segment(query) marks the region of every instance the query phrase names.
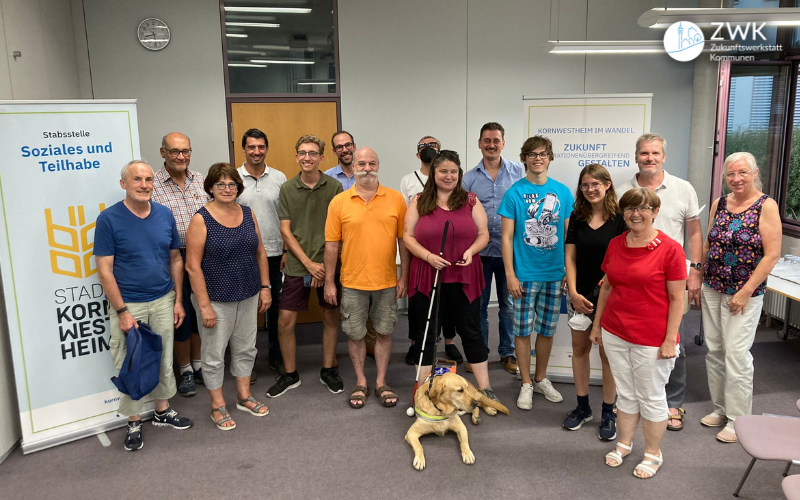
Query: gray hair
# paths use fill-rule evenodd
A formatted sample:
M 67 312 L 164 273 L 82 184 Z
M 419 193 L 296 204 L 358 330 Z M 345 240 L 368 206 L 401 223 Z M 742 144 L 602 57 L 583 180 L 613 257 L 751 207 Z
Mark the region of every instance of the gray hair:
M 152 172 L 152 167 L 145 160 L 141 159 L 134 159 L 123 166 L 121 170 L 121 180 L 125 180 L 127 172 L 130 166 L 131 166 L 135 164 L 143 164 L 149 167 Z
M 659 134 L 653 133 L 645 133 L 638 138 L 636 142 L 636 153 L 638 153 L 640 149 L 640 144 L 650 142 L 656 140 L 661 141 L 662 145 L 662 152 L 666 156 L 667 142 L 665 138 Z
M 426 139 L 433 139 L 436 143 L 439 150 L 441 150 L 441 143 L 438 139 L 433 136 L 429 135 L 424 135 L 418 142 L 418 144 L 422 143 Z
M 744 161 L 749 168 L 750 173 L 754 174 L 753 185 L 759 191 L 763 191 L 763 184 L 760 176 L 760 172 L 757 173 L 758 167 L 755 156 L 748 152 L 736 152 L 727 156 L 724 161 L 722 171 L 722 178 L 724 183 L 729 166 L 740 161 Z

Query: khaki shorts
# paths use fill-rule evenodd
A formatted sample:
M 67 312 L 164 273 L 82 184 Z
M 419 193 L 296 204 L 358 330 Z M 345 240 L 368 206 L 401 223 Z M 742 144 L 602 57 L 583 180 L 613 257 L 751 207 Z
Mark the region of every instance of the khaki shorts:
M 367 332 L 366 324 L 367 318 L 371 319 L 377 333 L 390 336 L 397 321 L 397 310 L 396 287 L 392 287 L 380 290 L 370 291 L 347 288 L 343 288 L 341 301 L 342 327 L 343 331 L 353 340 L 360 340 L 364 338 Z

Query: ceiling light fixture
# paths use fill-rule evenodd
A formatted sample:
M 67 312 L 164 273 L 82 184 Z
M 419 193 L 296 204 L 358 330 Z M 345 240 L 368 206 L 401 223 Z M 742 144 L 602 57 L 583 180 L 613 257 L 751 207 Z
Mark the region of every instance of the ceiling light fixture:
M 567 54 L 606 53 L 610 54 L 617 53 L 664 53 L 664 46 L 661 40 L 632 40 L 628 41 L 548 41 L 546 45 L 549 53 L 558 54 Z
M 243 7 L 225 6 L 224 9 L 227 12 L 263 13 L 284 13 L 307 14 L 311 12 L 312 8 L 300 8 L 278 7 Z
M 334 85 L 336 81 L 300 81 L 296 83 L 298 84 L 296 85 Z
M 259 68 L 264 68 L 268 66 L 264 64 L 239 63 L 228 63 L 229 68 L 230 67 L 238 67 Z
M 795 26 L 800 25 L 800 8 L 668 8 L 654 8 L 643 13 L 638 20 L 639 26 L 654 28 L 666 28 L 678 21 L 689 21 L 701 27 L 713 26 L 711 23 L 744 23 L 751 22 L 759 24 L 764 23 L 768 26 Z
M 279 28 L 281 24 L 275 23 L 266 23 L 244 22 L 230 22 L 226 21 L 226 26 L 233 26 L 254 27 L 275 28 Z
M 251 63 L 270 64 L 282 64 L 305 65 L 310 65 L 315 64 L 315 61 L 305 61 L 283 60 L 269 60 L 251 59 L 250 61 Z
M 247 38 L 248 36 L 247 34 L 239 33 L 226 33 L 226 37 L 231 38 Z

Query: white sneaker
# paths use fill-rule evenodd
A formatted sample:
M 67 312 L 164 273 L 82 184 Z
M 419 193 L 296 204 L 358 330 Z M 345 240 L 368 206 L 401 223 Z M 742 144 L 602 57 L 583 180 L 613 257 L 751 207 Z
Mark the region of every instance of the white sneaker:
M 533 381 L 533 392 L 539 393 L 544 395 L 547 400 L 553 402 L 562 402 L 563 398 L 561 394 L 553 387 L 549 379 L 545 378 L 539 382 Z
M 525 410 L 532 410 L 533 402 L 533 393 L 534 389 L 531 384 L 522 384 L 520 392 L 518 397 L 517 404 L 518 408 Z

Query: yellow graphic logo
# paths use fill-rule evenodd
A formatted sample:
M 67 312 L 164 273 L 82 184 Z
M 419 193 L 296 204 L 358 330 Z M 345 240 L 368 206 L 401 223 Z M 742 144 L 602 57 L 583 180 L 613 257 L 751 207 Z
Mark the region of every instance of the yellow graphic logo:
M 69 222 L 68 226 L 53 224 L 52 209 L 45 209 L 45 215 L 50 253 L 51 268 L 53 273 L 72 277 L 81 278 L 92 276 L 97 272 L 97 268 L 92 268 L 91 258 L 93 254 L 94 240 L 89 238 L 89 233 L 95 229 L 96 221 L 87 224 L 83 205 L 67 207 Z M 57 233 L 67 236 L 69 243 L 63 243 L 56 240 Z M 99 207 L 99 213 L 105 209 L 105 204 L 101 203 Z

